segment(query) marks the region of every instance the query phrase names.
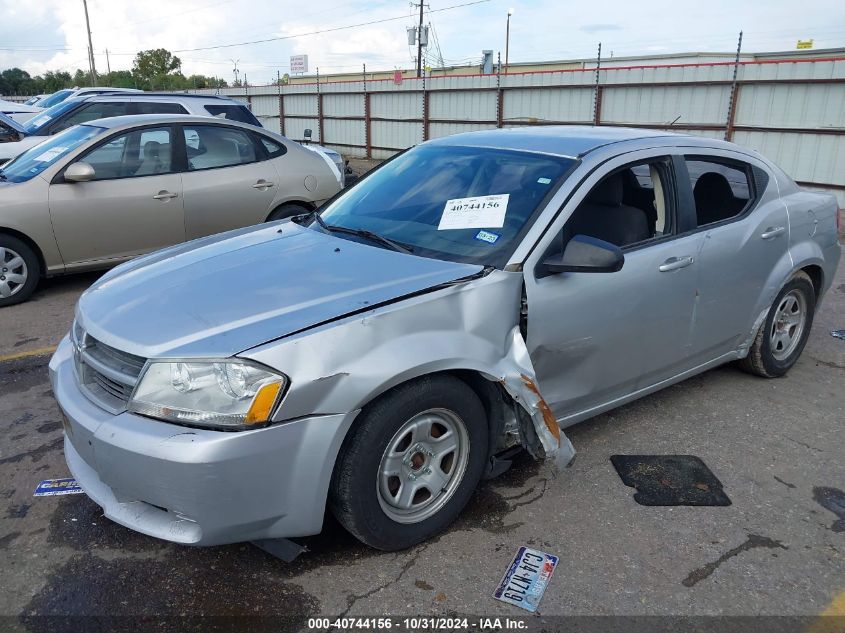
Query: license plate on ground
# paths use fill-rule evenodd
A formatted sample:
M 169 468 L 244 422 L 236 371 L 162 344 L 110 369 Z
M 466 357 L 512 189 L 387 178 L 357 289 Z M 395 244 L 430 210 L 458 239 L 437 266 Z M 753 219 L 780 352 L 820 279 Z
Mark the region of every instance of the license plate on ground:
M 521 546 L 493 595 L 498 600 L 514 605 L 532 612 L 536 611 L 551 578 L 559 559 L 555 556 L 536 550 Z

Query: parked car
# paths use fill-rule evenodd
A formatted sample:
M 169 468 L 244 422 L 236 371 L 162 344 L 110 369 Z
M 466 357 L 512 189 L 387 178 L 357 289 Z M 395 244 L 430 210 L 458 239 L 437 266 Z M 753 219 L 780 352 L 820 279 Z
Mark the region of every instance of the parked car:
M 19 123 L 25 122 L 41 112 L 42 108 L 22 103 L 14 102 L 0 99 L 0 113 Z
M 77 124 L 101 118 L 134 114 L 189 114 L 233 120 L 261 127 L 261 124 L 244 103 L 225 97 L 190 94 L 155 93 L 124 90 L 122 94 L 117 94 L 70 98 L 42 112 L 23 125 L 0 115 L 0 166 L 23 151 L 40 143 L 47 137 Z M 342 184 L 346 174 L 342 157 L 337 152 L 321 146 L 309 144 L 308 149 L 323 156 L 332 169 L 336 169 Z
M 278 135 L 256 127 L 232 121 L 177 115 L 134 115 L 94 121 L 69 128 L 17 157 L 0 169 L 0 307 L 26 300 L 43 276 L 108 267 L 132 257 L 173 244 L 256 223 L 306 213 L 341 189 L 340 180 L 323 158 Z
M 44 108 L 49 108 L 60 103 L 66 99 L 105 94 L 130 93 L 139 93 L 144 92 L 138 89 L 130 88 L 100 87 L 86 87 L 82 88 L 72 88 L 59 90 L 49 95 L 42 95 L 43 98 L 34 104 Z
M 520 446 L 563 467 L 575 452 L 561 429 L 731 360 L 761 377 L 781 376 L 793 366 L 806 344 L 816 308 L 830 286 L 840 257 L 833 196 L 801 190 L 783 171 L 753 151 L 722 141 L 655 131 L 593 127 L 550 127 L 476 132 L 429 141 L 387 162 L 305 220 L 242 229 L 153 253 L 113 269 L 80 297 L 72 329 L 50 361 L 51 383 L 66 420 L 64 452 L 71 473 L 108 518 L 143 533 L 178 543 L 201 545 L 303 536 L 320 532 L 326 506 L 359 540 L 383 551 L 409 547 L 440 532 L 460 513 L 480 479 L 506 470 L 508 452 Z
M 260 126 L 260 123 L 243 103 L 223 97 L 198 95 L 128 92 L 124 94 L 85 96 L 67 99 L 45 110 L 22 125 L 16 125 L 5 119 L 0 119 L 0 165 L 29 148 L 41 143 L 47 137 L 80 123 L 108 117 L 136 114 L 190 114 L 229 119 Z
M 39 94 L 31 97 L 24 102 L 25 105 L 35 105 L 39 101 L 46 98 L 49 95 L 45 94 Z

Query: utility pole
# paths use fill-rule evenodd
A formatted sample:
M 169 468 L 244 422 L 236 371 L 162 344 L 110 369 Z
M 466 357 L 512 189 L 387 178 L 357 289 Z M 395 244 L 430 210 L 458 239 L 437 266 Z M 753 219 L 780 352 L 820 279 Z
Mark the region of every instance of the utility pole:
M 88 40 L 89 64 L 89 68 L 91 79 L 91 85 L 96 87 L 96 70 L 95 66 L 93 48 L 89 17 L 87 7 L 87 0 L 83 0 Z
M 424 0 L 420 0 L 419 7 L 420 7 L 419 20 L 419 24 L 417 34 L 417 46 L 418 50 L 417 61 L 417 76 L 418 78 L 422 76 L 422 34 L 424 14 Z
M 110 68 L 109 52 L 107 48 L 105 51 L 107 63 L 107 73 L 109 74 L 111 73 Z

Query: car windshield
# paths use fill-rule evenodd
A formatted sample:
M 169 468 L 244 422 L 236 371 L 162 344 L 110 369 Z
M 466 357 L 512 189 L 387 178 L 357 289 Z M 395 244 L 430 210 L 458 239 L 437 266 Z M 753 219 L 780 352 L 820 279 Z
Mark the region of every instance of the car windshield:
M 49 123 L 70 110 L 75 109 L 80 101 L 74 99 L 64 101 L 41 112 L 34 117 L 23 124 L 25 131 L 30 135 L 40 135 Z
M 448 260 L 502 267 L 533 220 L 536 211 L 564 179 L 576 161 L 572 159 L 532 153 L 486 148 L 422 145 L 398 156 L 332 202 L 320 215 L 326 225 L 371 232 L 400 244 L 416 255 Z M 363 237 L 338 232 L 338 236 L 357 240 Z
M 0 172 L 0 180 L 19 183 L 30 180 L 83 143 L 88 140 L 106 131 L 105 128 L 86 125 L 78 125 L 64 131 L 27 150 L 3 166 Z
M 48 108 L 60 103 L 69 97 L 75 90 L 66 89 L 64 90 L 60 90 L 40 100 L 37 104 L 41 107 Z

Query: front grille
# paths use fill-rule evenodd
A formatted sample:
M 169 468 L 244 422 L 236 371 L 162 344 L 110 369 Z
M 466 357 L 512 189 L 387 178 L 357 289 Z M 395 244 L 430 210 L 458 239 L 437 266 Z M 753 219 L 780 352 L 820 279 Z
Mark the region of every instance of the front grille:
M 79 326 L 75 324 L 74 331 L 75 359 L 78 379 L 83 391 L 87 397 L 100 407 L 115 413 L 124 411 L 146 361 L 143 357 L 130 354 L 104 344 L 83 331 Z

